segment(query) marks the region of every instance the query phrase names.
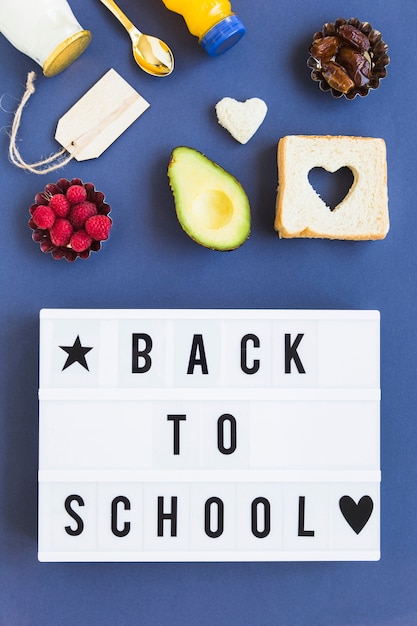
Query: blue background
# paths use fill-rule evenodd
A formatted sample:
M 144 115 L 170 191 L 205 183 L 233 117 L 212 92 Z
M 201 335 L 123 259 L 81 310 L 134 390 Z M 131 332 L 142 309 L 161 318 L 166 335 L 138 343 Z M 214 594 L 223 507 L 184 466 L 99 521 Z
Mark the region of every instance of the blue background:
M 90 48 L 70 67 L 58 76 L 46 79 L 38 66 L 0 35 L 0 191 L 2 251 L 0 266 L 0 491 L 0 626 L 135 625 L 139 626 L 235 624 L 243 625 L 398 626 L 417 624 L 417 514 L 416 315 L 417 294 L 416 187 L 416 8 L 415 0 L 383 1 L 235 0 L 233 7 L 247 27 L 247 35 L 236 47 L 217 59 L 209 58 L 186 29 L 181 17 L 168 11 L 159 0 L 125 0 L 120 4 L 140 29 L 161 36 L 175 52 L 176 68 L 171 76 L 161 79 L 145 75 L 133 62 L 128 35 L 98 0 L 72 0 L 71 5 L 80 23 L 94 33 Z M 38 313 L 42 307 L 199 308 L 215 307 L 380 309 L 381 313 L 381 508 L 381 561 L 374 563 L 55 564 L 37 563 L 37 455 Z M 277 179 L 276 148 L 279 138 L 287 134 L 333 134 L 383 137 L 387 142 L 391 229 L 386 239 L 379 242 L 279 240 L 273 228 Z M 36 90 L 24 112 L 18 145 L 24 159 L 35 161 L 58 150 L 54 135 L 57 121 L 111 66 L 150 102 L 150 109 L 97 160 L 71 164 L 47 177 L 23 172 L 8 162 L 8 133 L 30 69 L 37 72 Z M 251 238 L 237 251 L 224 253 L 207 250 L 190 240 L 178 224 L 166 172 L 172 148 L 186 144 L 201 151 L 239 178 L 251 201 L 253 224 Z M 27 228 L 28 210 L 36 193 L 62 176 L 93 182 L 112 206 L 113 231 L 101 252 L 71 264 L 41 253 Z M 355 16 L 381 30 L 391 58 L 387 79 L 365 99 L 335 100 L 310 80 L 306 61 L 312 36 L 327 21 Z M 237 143 L 217 122 L 213 106 L 225 95 L 241 100 L 256 96 L 265 99 L 269 110 L 262 127 L 246 146 Z

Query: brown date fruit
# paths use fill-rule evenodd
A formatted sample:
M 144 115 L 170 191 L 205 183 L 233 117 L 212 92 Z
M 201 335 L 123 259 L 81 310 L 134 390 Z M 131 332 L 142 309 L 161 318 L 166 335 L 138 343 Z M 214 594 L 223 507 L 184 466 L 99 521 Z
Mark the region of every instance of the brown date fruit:
M 331 58 L 335 56 L 338 50 L 340 43 L 340 39 L 336 36 L 326 36 L 319 39 L 314 40 L 309 50 L 311 56 L 318 60 L 322 62 L 330 61 Z
M 358 29 L 353 26 L 349 24 L 343 24 L 338 28 L 338 33 L 343 40 L 344 41 L 356 49 L 362 52 L 369 50 L 370 46 L 370 42 L 367 36 Z
M 355 87 L 355 83 L 350 77 L 347 72 L 342 66 L 335 62 L 330 61 L 325 64 L 323 64 L 321 72 L 324 79 L 330 87 L 340 92 L 345 94 Z
M 342 47 L 339 51 L 336 57 L 336 62 L 343 66 L 353 80 L 356 86 L 360 87 L 365 86 L 369 82 L 371 71 L 370 63 L 365 56 L 349 47 Z

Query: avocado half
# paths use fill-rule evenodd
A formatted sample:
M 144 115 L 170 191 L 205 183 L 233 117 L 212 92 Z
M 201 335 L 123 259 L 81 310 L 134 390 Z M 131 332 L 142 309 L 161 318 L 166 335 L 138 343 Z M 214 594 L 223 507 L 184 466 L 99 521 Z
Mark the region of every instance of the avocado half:
M 193 240 L 210 249 L 223 251 L 236 249 L 244 243 L 250 234 L 251 218 L 249 201 L 243 188 L 236 178 L 197 150 L 184 146 L 180 146 L 173 149 L 168 167 L 168 175 L 171 189 L 173 193 L 177 217 L 183 229 Z

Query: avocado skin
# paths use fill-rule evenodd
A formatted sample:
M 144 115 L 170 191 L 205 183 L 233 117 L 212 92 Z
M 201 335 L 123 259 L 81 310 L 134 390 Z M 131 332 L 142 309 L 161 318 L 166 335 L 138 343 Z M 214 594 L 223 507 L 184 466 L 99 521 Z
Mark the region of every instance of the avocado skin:
M 250 236 L 251 220 L 249 200 L 240 182 L 231 174 L 196 149 L 185 146 L 178 146 L 172 151 L 168 167 L 168 177 L 174 200 L 177 217 L 180 224 L 189 237 L 201 245 L 212 250 L 229 251 L 240 247 Z

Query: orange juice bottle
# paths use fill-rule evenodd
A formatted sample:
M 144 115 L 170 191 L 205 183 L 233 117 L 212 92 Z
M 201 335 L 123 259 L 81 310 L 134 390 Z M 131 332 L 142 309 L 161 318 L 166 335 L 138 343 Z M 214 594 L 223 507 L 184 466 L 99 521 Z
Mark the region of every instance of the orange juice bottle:
M 211 56 L 217 56 L 228 50 L 238 42 L 246 32 L 246 29 L 236 14 L 232 12 L 231 3 L 227 0 L 162 0 L 166 7 L 171 10 L 182 15 L 191 34 L 195 35 L 206 52 Z

